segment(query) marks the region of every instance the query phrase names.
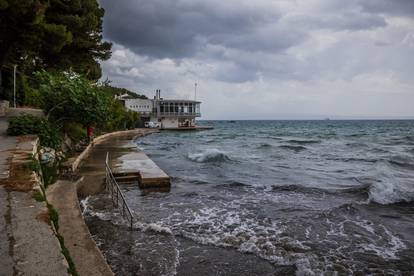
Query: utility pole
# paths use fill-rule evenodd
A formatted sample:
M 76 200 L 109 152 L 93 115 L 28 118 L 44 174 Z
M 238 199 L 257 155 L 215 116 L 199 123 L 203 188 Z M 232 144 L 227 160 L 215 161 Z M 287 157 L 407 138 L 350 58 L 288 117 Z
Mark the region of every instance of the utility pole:
M 17 65 L 14 65 L 13 68 L 14 68 L 13 72 L 14 78 L 14 83 L 13 81 L 14 85 L 14 108 L 16 108 L 16 73 Z
M 194 94 L 194 99 L 196 102 L 197 98 L 197 83 L 195 83 Z

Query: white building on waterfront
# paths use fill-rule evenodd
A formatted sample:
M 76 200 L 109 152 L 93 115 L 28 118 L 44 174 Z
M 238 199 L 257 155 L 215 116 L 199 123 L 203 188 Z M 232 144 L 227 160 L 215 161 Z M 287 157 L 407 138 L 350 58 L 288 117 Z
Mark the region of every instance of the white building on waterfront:
M 196 118 L 201 117 L 200 108 L 201 102 L 189 100 L 167 99 L 161 98 L 161 91 L 157 90 L 154 99 L 133 99 L 124 94 L 116 98 L 124 102 L 126 108 L 140 113 L 140 116 L 143 123 L 148 122 L 158 123 L 161 129 L 189 129 L 196 128 Z

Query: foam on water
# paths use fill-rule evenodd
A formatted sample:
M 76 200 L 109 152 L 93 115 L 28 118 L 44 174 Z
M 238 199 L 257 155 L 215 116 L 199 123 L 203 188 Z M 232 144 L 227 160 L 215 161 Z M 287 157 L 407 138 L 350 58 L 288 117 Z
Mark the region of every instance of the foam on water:
M 175 213 L 160 222 L 164 227 L 168 226 L 174 234 L 193 240 L 200 244 L 234 248 L 243 253 L 253 254 L 278 265 L 288 265 L 295 264 L 298 269 L 303 272 L 303 276 L 312 271 L 312 266 L 306 260 L 316 258 L 310 253 L 306 253 L 311 249 L 299 241 L 285 235 L 281 235 L 286 231 L 286 227 L 279 223 L 266 218 L 260 219 L 257 218 L 246 210 L 230 211 L 217 207 L 211 208 L 203 208 L 196 212 L 187 211 L 185 215 Z
M 368 243 L 361 243 L 360 246 L 363 252 L 368 252 L 372 251 L 373 252 L 384 259 L 400 259 L 396 254 L 402 250 L 407 248 L 404 242 L 398 237 L 389 231 L 386 227 L 382 226 L 385 235 L 385 245 L 381 245 L 372 242 Z M 365 226 L 360 225 L 363 227 Z
M 80 201 L 81 211 L 82 209 L 82 215 L 84 215 L 88 213 L 89 212 L 90 212 L 89 208 L 89 204 L 90 196 L 89 196 L 85 198 Z
M 378 174 L 377 181 L 370 186 L 369 191 L 369 200 L 377 203 L 384 204 L 391 204 L 401 202 L 410 202 L 414 201 L 414 184 L 413 186 L 414 173 L 405 173 L 390 171 L 388 165 L 383 163 L 377 166 Z
M 201 163 L 208 162 L 222 162 L 230 160 L 230 159 L 226 154 L 226 153 L 217 149 L 213 148 L 214 149 L 207 149 L 201 152 L 188 154 L 188 158 L 193 161 Z
M 140 221 L 133 226 L 139 230 L 132 233 L 154 238 L 154 244 L 163 240 L 179 240 L 183 249 L 180 254 L 177 242 L 169 243 L 168 254 L 171 258 L 167 265 L 169 270 L 175 272 L 181 258 L 192 258 L 195 265 L 199 260 L 194 256 L 189 256 L 185 246 L 190 246 L 193 253 L 226 249 L 248 254 L 267 261 L 276 267 L 280 265 L 293 267 L 297 275 L 401 274 L 414 268 L 407 260 L 412 260 L 413 236 L 410 232 L 414 197 L 414 152 L 412 148 L 414 133 L 414 121 L 350 122 L 292 122 L 237 122 L 233 124 L 217 123 L 213 131 L 187 133 L 163 132 L 137 141 L 138 146 L 145 146 L 147 154 L 167 173 L 172 177 L 172 188 L 169 194 L 148 194 L 141 196 L 140 190 L 129 187 L 126 196 Z M 127 224 L 118 218 L 119 214 L 108 214 L 103 207 L 89 212 L 91 200 L 86 198 L 83 209 L 91 215 L 110 221 L 113 225 Z M 152 244 L 147 248 L 152 255 Z M 160 257 L 157 263 L 166 261 Z

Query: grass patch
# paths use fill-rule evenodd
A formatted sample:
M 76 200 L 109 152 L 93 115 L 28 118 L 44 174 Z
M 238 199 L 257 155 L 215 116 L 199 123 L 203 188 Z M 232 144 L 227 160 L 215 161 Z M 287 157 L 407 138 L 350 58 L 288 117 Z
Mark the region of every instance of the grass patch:
M 64 256 L 67 261 L 68 265 L 69 265 L 68 272 L 69 273 L 74 276 L 79 276 L 72 258 L 71 257 L 69 251 L 66 247 L 64 242 L 64 238 L 59 233 L 59 214 L 58 212 L 51 204 L 47 203 L 47 207 L 49 211 L 49 214 L 50 220 L 54 227 L 56 231 L 56 237 L 58 238 L 61 248 L 61 252 Z
M 59 173 L 59 164 L 48 165 L 40 164 L 42 172 L 43 180 L 45 188 L 52 184 L 57 180 Z
M 45 198 L 42 192 L 38 190 L 36 190 L 33 195 L 33 198 L 38 202 L 44 202 L 45 200 Z
M 69 266 L 68 271 L 68 273 L 74 276 L 79 276 L 74 263 L 67 248 L 66 247 L 64 242 L 64 238 L 59 234 L 57 234 L 57 237 L 58 239 L 62 250 L 61 251 L 62 253 L 65 257 L 67 261 Z
M 26 164 L 28 165 L 26 165 L 29 170 L 34 172 L 39 175 L 41 168 L 40 162 L 34 157 L 32 156 L 29 163 Z
M 47 203 L 47 207 L 49 211 L 49 213 L 50 219 L 57 233 L 59 230 L 59 216 L 58 212 L 51 204 Z

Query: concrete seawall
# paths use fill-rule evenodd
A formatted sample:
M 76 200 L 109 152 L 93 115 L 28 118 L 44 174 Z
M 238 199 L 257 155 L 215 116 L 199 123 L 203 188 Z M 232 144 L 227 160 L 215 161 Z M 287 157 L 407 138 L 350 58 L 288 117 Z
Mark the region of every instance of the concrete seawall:
M 131 139 L 137 136 L 142 136 L 157 132 L 157 130 L 141 129 L 134 129 L 136 130 L 113 132 L 97 137 L 81 154 L 73 159 L 72 170 L 83 177 L 78 182 L 64 181 L 59 181 L 48 188 L 47 192 L 47 196 L 49 200 L 58 211 L 60 216 L 59 224 L 60 228 L 59 232 L 64 237 L 66 245 L 75 264 L 77 270 L 80 275 L 113 275 L 113 274 L 104 257 L 96 245 L 83 218 L 79 204 L 79 200 L 78 196 L 83 197 L 96 194 L 100 192 L 104 189 L 104 180 L 105 171 L 104 166 L 105 154 L 109 147 L 118 147 L 117 141 L 122 140 Z M 128 147 L 120 150 L 128 151 Z
M 159 132 L 158 130 L 150 129 L 133 129 L 135 130 L 120 131 L 108 133 L 100 136 L 96 137 L 90 145 L 78 156 L 76 158 L 73 162 L 72 166 L 72 170 L 76 172 L 81 162 L 86 159 L 89 155 L 92 148 L 107 140 L 111 138 L 120 137 L 130 137 L 132 138 L 136 136 L 141 136 Z
M 84 221 L 79 204 L 79 200 L 77 194 L 77 185 L 79 182 L 75 183 L 68 181 L 59 180 L 47 190 L 47 197 L 49 201 L 59 213 L 59 234 L 64 237 L 66 247 L 69 251 L 79 275 L 83 275 L 98 276 L 98 275 L 109 276 L 113 275 L 113 274 L 102 254 L 97 247 Z

